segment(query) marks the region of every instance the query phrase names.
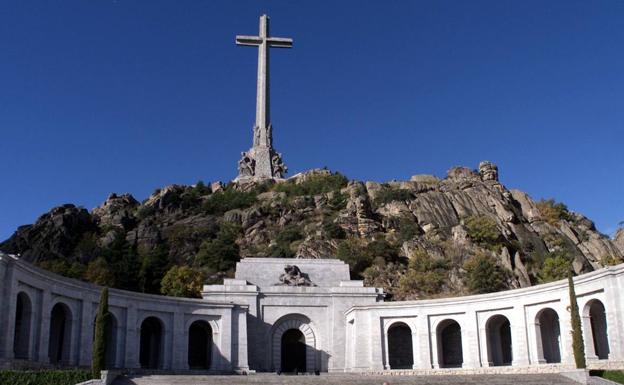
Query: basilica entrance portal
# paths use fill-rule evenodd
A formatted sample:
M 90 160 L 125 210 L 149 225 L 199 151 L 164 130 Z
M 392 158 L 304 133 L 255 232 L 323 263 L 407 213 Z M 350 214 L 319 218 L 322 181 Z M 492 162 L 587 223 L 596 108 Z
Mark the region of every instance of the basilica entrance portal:
M 317 344 L 317 340 L 310 324 L 310 320 L 305 316 L 297 314 L 292 314 L 281 318 L 275 323 L 271 331 L 272 357 L 270 368 L 271 366 L 274 371 L 287 373 L 291 372 L 313 372 L 321 369 L 318 355 Z
M 297 373 L 306 371 L 306 348 L 305 337 L 301 331 L 297 329 L 291 329 L 282 334 L 281 353 L 281 368 L 282 372 L 293 372 Z

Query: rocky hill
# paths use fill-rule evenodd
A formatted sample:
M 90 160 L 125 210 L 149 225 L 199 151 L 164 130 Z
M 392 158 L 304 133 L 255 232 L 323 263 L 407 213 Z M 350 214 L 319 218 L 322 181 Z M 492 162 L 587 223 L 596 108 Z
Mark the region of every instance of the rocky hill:
M 362 277 L 369 284 L 384 287 L 391 298 L 402 299 L 485 292 L 526 286 L 564 277 L 571 266 L 576 275 L 624 260 L 624 232 L 620 231 L 613 240 L 598 232 L 592 221 L 552 200 L 535 202 L 524 192 L 508 189 L 499 182 L 497 166 L 489 162 L 481 162 L 477 170 L 461 167 L 451 168 L 444 180 L 430 175 L 417 175 L 406 181 L 384 183 L 349 181 L 342 175 L 324 170 L 316 170 L 294 176 L 282 182 L 267 181 L 242 184 L 200 183 L 193 186 L 172 185 L 158 190 L 141 203 L 129 194 L 111 194 L 103 204 L 91 211 L 69 204 L 54 208 L 32 224 L 18 228 L 12 237 L 0 244 L 0 251 L 20 255 L 24 259 L 61 274 L 121 288 L 174 295 L 196 295 L 200 283 L 216 281 L 232 273 L 236 261 L 245 257 L 323 258 L 338 257 L 350 263 L 353 277 Z

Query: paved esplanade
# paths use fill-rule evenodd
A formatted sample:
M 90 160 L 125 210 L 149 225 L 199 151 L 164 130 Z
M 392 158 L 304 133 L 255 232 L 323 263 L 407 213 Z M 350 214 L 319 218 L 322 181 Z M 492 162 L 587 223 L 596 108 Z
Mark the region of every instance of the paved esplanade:
M 292 38 L 269 37 L 269 19 L 267 15 L 261 15 L 260 20 L 259 36 L 236 36 L 236 44 L 248 46 L 258 46 L 257 96 L 256 105 L 256 119 L 253 131 L 253 147 L 247 152 L 243 152 L 239 165 L 239 172 L 238 179 L 251 178 L 282 178 L 287 170 L 281 159 L 281 155 L 274 150 L 272 144 L 272 125 L 270 121 L 269 48 L 273 47 L 280 48 L 292 48 Z

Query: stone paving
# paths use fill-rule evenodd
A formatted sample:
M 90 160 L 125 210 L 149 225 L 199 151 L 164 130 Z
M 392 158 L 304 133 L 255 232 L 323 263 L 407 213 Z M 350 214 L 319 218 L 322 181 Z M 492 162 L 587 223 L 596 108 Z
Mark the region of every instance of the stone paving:
M 556 374 L 475 375 L 466 376 L 462 375 L 408 376 L 394 376 L 343 374 L 323 374 L 319 376 L 309 375 L 281 375 L 261 373 L 246 376 L 224 375 L 158 375 L 122 377 L 113 382 L 113 385 L 241 385 L 253 384 L 284 385 L 294 384 L 302 385 L 381 385 L 385 382 L 389 385 L 403 384 L 432 385 L 479 385 L 483 384 L 492 385 L 572 385 L 576 382 Z

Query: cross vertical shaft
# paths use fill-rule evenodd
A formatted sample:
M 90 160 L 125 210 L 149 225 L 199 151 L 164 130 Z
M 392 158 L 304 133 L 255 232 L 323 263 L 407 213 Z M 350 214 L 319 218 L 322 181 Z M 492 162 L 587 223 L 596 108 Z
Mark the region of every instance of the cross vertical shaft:
M 262 15 L 259 21 L 259 36 L 236 36 L 236 45 L 258 46 L 257 94 L 256 101 L 256 119 L 253 131 L 253 145 L 251 150 L 242 154 L 242 158 L 239 162 L 239 179 L 246 177 L 271 178 L 281 178 L 287 170 L 281 159 L 281 154 L 274 152 L 272 138 L 272 126 L 270 118 L 270 103 L 269 48 L 292 48 L 292 39 L 271 37 L 269 33 L 269 19 L 267 15 Z

